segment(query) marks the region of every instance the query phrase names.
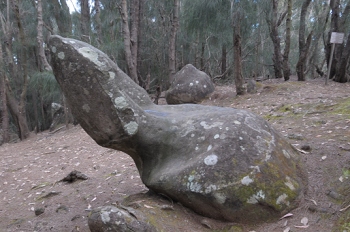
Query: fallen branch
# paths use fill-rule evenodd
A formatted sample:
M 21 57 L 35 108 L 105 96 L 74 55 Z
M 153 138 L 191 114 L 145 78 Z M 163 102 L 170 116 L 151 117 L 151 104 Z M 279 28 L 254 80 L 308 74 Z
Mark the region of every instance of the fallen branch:
M 346 206 L 346 207 L 339 210 L 341 212 L 345 211 L 350 208 L 350 205 Z

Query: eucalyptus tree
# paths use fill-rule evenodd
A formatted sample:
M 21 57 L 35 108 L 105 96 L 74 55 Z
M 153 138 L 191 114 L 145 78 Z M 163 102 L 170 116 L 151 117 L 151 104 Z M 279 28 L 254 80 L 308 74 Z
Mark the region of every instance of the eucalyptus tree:
M 173 8 L 170 20 L 171 22 L 171 26 L 169 44 L 169 52 L 168 56 L 169 60 L 168 62 L 169 72 L 169 81 L 171 82 L 176 72 L 176 40 L 177 32 L 179 28 L 179 0 L 173 0 Z
M 287 6 L 286 25 L 285 46 L 283 54 L 283 64 L 282 64 L 284 80 L 287 81 L 290 79 L 290 73 L 289 58 L 291 39 L 291 28 L 292 22 L 291 24 L 292 16 L 292 0 L 287 0 Z
M 332 32 L 337 32 L 344 33 L 346 42 L 341 45 L 338 45 L 334 53 L 334 57 L 331 68 L 330 73 L 330 78 L 334 78 L 335 81 L 343 83 L 348 81 L 346 75 L 347 67 L 349 66 L 350 52 L 350 36 L 347 36 L 350 31 L 349 26 L 350 28 L 350 2 L 343 0 L 331 0 L 330 4 L 332 12 L 331 17 L 331 27 L 328 36 L 330 42 L 330 37 Z M 330 54 L 331 46 L 329 41 L 326 47 L 326 55 L 328 63 L 330 59 Z
M 46 58 L 44 49 L 43 32 L 43 26 L 44 22 L 43 22 L 42 2 L 41 0 L 37 0 L 36 9 L 37 7 L 37 36 L 38 50 L 39 60 L 41 64 L 40 67 L 40 71 L 42 65 L 46 71 L 52 71 L 52 69 Z
M 279 3 L 282 1 L 274 0 L 270 0 L 270 4 L 267 5 L 271 7 L 265 11 L 266 15 L 266 21 L 269 27 L 269 31 L 271 39 L 273 43 L 273 63 L 275 78 L 282 78 L 283 75 L 282 70 L 282 62 L 283 60 L 281 52 L 281 42 L 279 30 L 279 27 L 283 21 L 284 18 L 287 13 L 288 12 L 279 13 Z
M 241 9 L 240 1 L 232 1 L 231 4 L 232 17 L 233 33 L 233 43 L 234 57 L 233 55 L 234 63 L 234 77 L 237 95 L 244 95 L 245 93 L 245 88 L 243 87 L 244 81 L 244 79 L 242 73 L 242 53 L 241 32 L 241 24 L 243 16 L 242 11 L 243 13 L 242 7 Z
M 308 35 L 306 41 L 305 40 L 306 16 L 311 0 L 304 0 L 303 4 L 302 5 L 300 16 L 299 39 L 299 58 L 298 62 L 296 66 L 296 69 L 298 77 L 298 81 L 304 81 L 306 80 L 305 76 L 306 62 L 311 42 L 312 36 L 312 30 Z
M 137 72 L 137 45 L 138 32 L 139 2 L 136 0 L 131 5 L 132 10 L 131 10 L 133 18 L 131 18 L 132 24 L 131 31 L 129 24 L 129 13 L 126 0 L 121 0 L 119 7 L 119 9 L 122 21 L 122 32 L 124 43 L 125 56 L 128 69 L 128 73 L 132 80 L 138 84 L 139 84 Z
M 50 29 L 52 34 L 59 34 L 63 36 L 68 37 L 72 35 L 72 20 L 70 12 L 70 10 L 67 4 L 67 0 L 48 0 L 46 3 L 47 7 L 46 16 L 47 17 L 46 24 L 47 22 L 49 26 L 50 24 Z
M 0 46 L 0 95 L 1 99 L 0 112 L 0 120 L 2 132 L 2 141 L 0 141 L 0 144 L 9 142 L 9 118 L 7 108 L 7 102 L 6 91 L 7 93 L 6 84 L 6 76 L 4 63 L 2 46 Z M 1 35 L 0 40 L 1 45 L 3 43 L 2 42 Z M 0 13 L 0 17 L 2 16 Z

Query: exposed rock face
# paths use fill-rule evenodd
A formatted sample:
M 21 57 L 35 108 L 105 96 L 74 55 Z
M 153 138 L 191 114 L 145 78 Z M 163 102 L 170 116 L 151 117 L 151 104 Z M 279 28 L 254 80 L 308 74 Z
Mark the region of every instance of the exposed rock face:
M 168 91 L 166 91 L 166 100 L 168 104 L 198 103 L 199 103 L 203 100 L 210 94 L 214 91 L 215 87 L 210 78 L 207 74 L 197 69 L 191 64 L 187 64 L 178 72 L 174 76 L 174 78 Z
M 116 232 L 129 232 L 133 231 L 142 232 L 156 232 L 157 230 L 151 225 L 143 221 L 138 220 L 135 215 L 127 210 L 113 206 L 107 206 L 99 208 L 93 210 L 88 220 L 89 228 L 92 232 L 105 232 L 109 231 Z
M 235 109 L 190 104 L 158 106 L 152 103 L 145 90 L 138 86 L 103 53 L 90 45 L 76 40 L 52 36 L 49 43 L 52 57 L 52 64 L 55 76 L 72 108 L 73 113 L 84 129 L 99 145 L 123 151 L 133 157 L 143 182 L 149 188 L 179 201 L 196 212 L 209 217 L 237 222 L 253 223 L 278 218 L 284 213 L 296 207 L 304 192 L 307 178 L 300 164 L 299 155 L 293 147 L 283 138 L 263 119 L 247 111 Z

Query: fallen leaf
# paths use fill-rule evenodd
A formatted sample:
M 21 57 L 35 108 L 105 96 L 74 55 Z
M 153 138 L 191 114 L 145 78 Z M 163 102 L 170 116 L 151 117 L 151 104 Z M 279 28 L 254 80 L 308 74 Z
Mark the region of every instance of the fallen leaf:
M 144 206 L 145 207 L 151 209 L 155 208 L 154 207 L 146 205 L 145 203 Z
M 340 176 L 339 179 L 340 182 L 343 182 L 343 176 Z
M 310 225 L 306 225 L 302 226 L 293 226 L 296 228 L 308 228 L 309 226 Z
M 307 217 L 303 217 L 301 220 L 301 222 L 305 227 L 308 223 L 308 218 Z
M 290 231 L 290 227 L 287 227 L 287 228 L 282 231 L 284 232 L 289 232 Z
M 322 156 L 322 158 L 320 159 L 324 160 L 328 157 L 326 156 Z
M 284 218 L 290 217 L 294 215 L 291 213 L 289 213 L 285 215 L 280 218 L 280 220 Z

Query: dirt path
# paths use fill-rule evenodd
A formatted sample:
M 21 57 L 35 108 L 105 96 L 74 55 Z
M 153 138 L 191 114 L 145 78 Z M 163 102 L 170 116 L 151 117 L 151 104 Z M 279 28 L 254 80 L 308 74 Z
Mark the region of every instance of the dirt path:
M 268 224 L 249 226 L 219 223 L 197 216 L 177 205 L 174 212 L 168 212 L 169 220 L 164 220 L 166 231 L 211 231 L 225 226 L 233 231 L 286 231 L 289 226 L 291 231 L 350 231 L 350 209 L 344 210 L 350 203 L 350 84 L 342 84 L 331 82 L 326 87 L 323 80 L 319 79 L 303 82 L 297 82 L 292 77 L 292 81 L 270 80 L 258 83 L 259 89 L 257 94 L 234 97 L 234 86 L 218 86 L 211 99 L 202 103 L 205 104 L 248 109 L 265 118 L 298 149 L 312 149 L 302 153 L 309 176 L 309 186 L 307 195 L 298 209 L 291 212 L 293 216 Z M 87 218 L 91 208 L 108 204 L 114 204 L 123 200 L 126 196 L 148 191 L 141 182 L 133 161 L 126 155 L 120 152 L 100 147 L 77 125 L 68 130 L 62 130 L 52 134 L 46 132 L 35 135 L 24 142 L 0 145 L 0 232 L 21 231 L 88 231 Z M 88 176 L 89 180 L 79 180 L 73 183 L 59 182 L 74 169 Z M 305 217 L 308 219 L 307 228 L 298 228 L 294 226 L 302 226 L 301 219 Z M 188 218 L 179 222 L 174 224 L 179 218 Z

